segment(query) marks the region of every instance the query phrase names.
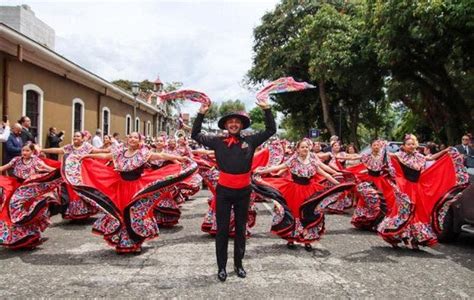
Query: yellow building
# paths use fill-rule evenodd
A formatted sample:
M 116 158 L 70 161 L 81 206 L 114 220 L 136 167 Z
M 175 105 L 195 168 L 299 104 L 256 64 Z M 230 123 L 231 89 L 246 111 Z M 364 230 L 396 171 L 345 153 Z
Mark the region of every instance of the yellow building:
M 119 133 L 123 136 L 135 130 L 150 136 L 162 131 L 172 134 L 176 123 L 160 106 L 141 99 L 135 99 L 133 95 L 119 88 L 111 83 L 63 57 L 52 50 L 38 43 L 19 32 L 0 22 L 0 93 L 2 101 L 0 108 L 2 116 L 7 117 L 12 124 L 23 115 L 29 116 L 32 121 L 32 130 L 37 136 L 38 143 L 44 146 L 49 127 L 53 126 L 60 130 L 65 130 L 65 143 L 69 142 L 74 131 L 88 130 L 93 134 L 97 128 L 101 128 L 105 134 Z

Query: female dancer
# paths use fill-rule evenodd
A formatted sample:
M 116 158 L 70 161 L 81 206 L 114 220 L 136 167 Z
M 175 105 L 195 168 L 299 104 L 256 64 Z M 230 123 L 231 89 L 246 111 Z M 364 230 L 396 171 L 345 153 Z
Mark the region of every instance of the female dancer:
M 49 213 L 48 208 L 51 203 L 58 201 L 56 190 L 61 182 L 61 177 L 59 171 L 47 165 L 39 158 L 34 154 L 35 148 L 33 144 L 29 143 L 22 147 L 21 156 L 13 158 L 8 164 L 0 167 L 0 173 L 11 168 L 13 177 L 0 176 L 1 205 L 0 220 L 0 245 L 14 249 L 26 248 L 27 249 L 32 249 L 39 245 L 45 240 L 41 238 L 41 232 L 45 230 L 49 224 Z
M 62 154 L 63 157 L 61 169 L 64 182 L 61 193 L 63 209 L 62 210 L 62 218 L 70 220 L 84 220 L 96 214 L 99 210 L 94 204 L 86 201 L 74 191 L 71 184 L 68 180 L 68 178 L 72 179 L 77 177 L 80 172 L 80 159 L 86 155 L 93 153 L 106 153 L 111 151 L 107 149 L 96 149 L 89 143 L 85 141 L 86 135 L 82 132 L 74 132 L 72 143 L 60 148 L 50 148 L 40 150 L 44 153 L 51 154 Z
M 174 188 L 162 193 L 162 200 L 154 207 L 154 214 L 157 224 L 164 227 L 172 227 L 178 223 L 181 215 L 180 205 L 183 201 L 184 197 L 181 193 L 180 189 L 177 184 Z M 179 164 L 179 161 L 175 160 L 169 160 L 162 158 L 160 159 L 150 159 L 149 162 L 152 170 L 157 170 L 171 163 Z M 154 147 L 151 151 L 153 153 L 166 154 L 166 146 L 165 139 L 162 135 L 155 138 Z M 179 183 L 181 186 L 185 185 L 184 181 Z M 190 180 L 190 176 L 186 181 Z M 196 177 L 196 174 L 192 175 Z
M 403 197 L 404 195 L 393 182 L 393 176 L 390 174 L 386 154 L 385 143 L 379 140 L 373 140 L 371 143 L 371 153 L 361 155 L 355 154 L 348 154 L 346 157 L 347 162 L 354 160 L 361 160 L 363 164 L 348 169 L 357 177 L 359 183 L 356 186 L 356 193 L 357 199 L 356 208 L 354 211 L 351 222 L 357 228 L 373 230 L 378 225 L 385 216 L 387 209 L 391 209 L 395 203 L 397 197 Z
M 109 150 L 112 145 L 112 140 L 110 135 L 104 135 L 103 140 L 103 147 L 102 145 L 101 149 L 105 149 Z
M 340 214 L 344 214 L 346 209 L 352 208 L 353 204 L 353 196 L 351 191 L 346 191 L 343 193 L 339 193 L 325 199 L 323 203 L 321 203 L 321 207 L 324 207 L 328 212 L 333 213 Z M 339 141 L 333 141 L 331 144 L 331 148 L 330 159 L 327 165 L 339 172 L 343 172 L 345 168 L 345 164 L 347 155 L 346 152 L 342 151 L 341 145 Z M 325 153 L 319 155 L 321 159 L 324 159 Z M 350 175 L 346 171 L 346 176 Z
M 319 239 L 324 231 L 324 212 L 318 206 L 321 200 L 332 194 L 351 188 L 354 185 L 350 183 L 341 183 L 326 172 L 320 167 L 321 163 L 314 153 L 311 153 L 308 141 L 302 140 L 296 144 L 296 153 L 284 163 L 279 165 L 267 168 L 258 168 L 255 173 L 260 174 L 264 174 L 286 169 L 291 173 L 291 178 L 287 177 L 283 178 L 257 178 L 254 182 L 254 190 L 267 198 L 275 200 L 275 205 L 272 232 L 287 240 L 289 248 L 295 248 L 294 242 L 304 243 L 306 251 L 312 251 L 311 243 Z M 317 174 L 321 175 L 336 186 L 331 188 L 327 188 L 320 183 L 320 177 L 316 176 Z
M 172 190 L 175 184 L 194 174 L 197 169 L 197 165 L 186 158 L 165 153 L 153 153 L 143 145 L 140 133 L 134 132 L 128 136 L 127 146 L 112 147 L 111 153 L 97 154 L 88 154 L 83 158 L 99 158 L 113 160 L 113 167 L 104 167 L 103 164 L 92 159 L 83 159 L 80 178 L 76 178 L 74 188 L 77 193 L 99 206 L 106 213 L 93 225 L 93 231 L 102 235 L 105 240 L 114 247 L 118 253 L 137 253 L 141 251 L 141 246 L 144 241 L 158 236 L 159 230 L 152 211 L 162 198 L 162 193 Z M 170 164 L 156 170 L 144 167 L 149 160 L 161 160 L 159 159 L 177 160 L 185 164 Z
M 449 148 L 430 156 L 426 157 L 417 151 L 418 141 L 414 135 L 406 135 L 401 151 L 395 154 L 391 154 L 391 163 L 395 171 L 396 182 L 400 189 L 407 197 L 398 198 L 391 211 L 378 226 L 378 233 L 389 243 L 395 247 L 402 242 L 412 249 L 416 249 L 420 246 L 430 246 L 438 242 L 431 224 L 439 218 L 434 208 L 439 206 L 445 195 L 449 192 L 460 187 L 468 182 L 468 177 L 462 164 L 462 159 L 455 149 Z M 426 160 L 437 160 L 429 169 L 425 169 Z
M 352 157 L 357 154 L 356 148 L 355 148 L 354 144 L 348 144 L 346 148 L 346 156 L 348 157 Z M 361 163 L 360 159 L 354 158 L 352 159 L 346 159 L 345 163 L 345 167 L 348 168 L 355 166 Z

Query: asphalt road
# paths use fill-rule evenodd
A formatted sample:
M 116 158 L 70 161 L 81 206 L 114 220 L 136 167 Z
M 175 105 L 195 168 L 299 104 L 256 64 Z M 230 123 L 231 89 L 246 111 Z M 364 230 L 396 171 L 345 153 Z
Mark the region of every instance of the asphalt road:
M 462 235 L 457 243 L 450 245 L 441 245 L 415 252 L 407 249 L 392 249 L 373 233 L 359 231 L 351 228 L 349 215 L 328 215 L 326 233 L 312 252 L 307 252 L 301 247 L 295 250 L 286 249 L 286 242 L 269 233 L 271 218 L 269 206 L 259 204 L 257 224 L 248 243 L 246 258 L 244 262 L 249 277 L 241 280 L 231 271 L 225 284 L 217 281 L 213 238 L 199 231 L 207 205 L 202 192 L 198 198 L 184 205 L 182 218 L 179 225 L 172 229 L 162 230 L 160 238 L 146 243 L 141 255 L 118 255 L 99 237 L 90 233 L 92 221 L 82 224 L 71 224 L 55 216 L 53 225 L 43 234 L 50 239 L 35 251 L 20 251 L 0 250 L 0 266 L 2 273 L 0 283 L 0 298 L 45 297 L 49 298 L 106 297 L 115 298 L 164 297 L 197 298 L 231 297 L 236 298 L 356 298 L 366 297 L 377 298 L 474 298 L 474 236 Z M 231 258 L 228 265 L 228 271 L 233 270 Z

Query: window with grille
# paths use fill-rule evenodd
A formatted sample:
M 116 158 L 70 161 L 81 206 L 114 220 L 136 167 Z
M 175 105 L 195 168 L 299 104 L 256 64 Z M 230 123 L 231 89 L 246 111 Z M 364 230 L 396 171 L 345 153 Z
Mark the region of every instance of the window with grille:
M 130 115 L 126 115 L 126 135 L 129 135 L 131 132 L 132 119 Z
M 110 111 L 108 108 L 104 107 L 103 109 L 102 116 L 102 130 L 104 135 L 109 135 L 110 133 Z
M 39 112 L 40 108 L 39 107 L 40 95 L 36 92 L 32 90 L 28 90 L 26 93 L 26 113 L 24 114 L 30 118 L 31 122 L 31 126 L 29 129 L 35 138 L 38 136 L 39 125 Z

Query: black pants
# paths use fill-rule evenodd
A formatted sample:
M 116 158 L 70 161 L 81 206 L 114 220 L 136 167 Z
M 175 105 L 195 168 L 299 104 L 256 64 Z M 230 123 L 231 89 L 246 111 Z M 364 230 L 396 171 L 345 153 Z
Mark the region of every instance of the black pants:
M 233 189 L 218 185 L 216 191 L 217 196 L 216 209 L 217 232 L 216 239 L 216 250 L 218 269 L 226 268 L 228 252 L 229 226 L 232 206 L 234 210 L 235 224 L 234 255 L 234 266 L 241 267 L 243 258 L 245 253 L 246 233 L 246 227 L 251 190 L 251 186 L 241 189 Z

